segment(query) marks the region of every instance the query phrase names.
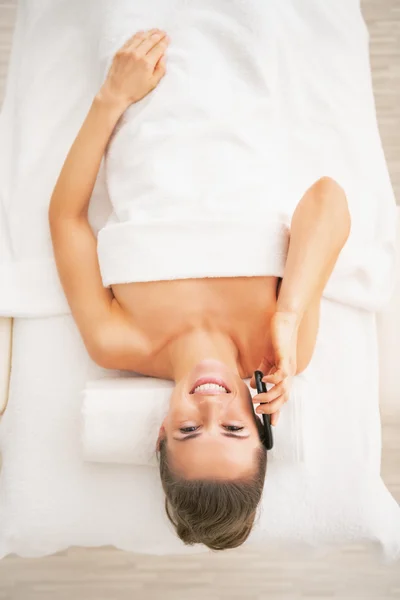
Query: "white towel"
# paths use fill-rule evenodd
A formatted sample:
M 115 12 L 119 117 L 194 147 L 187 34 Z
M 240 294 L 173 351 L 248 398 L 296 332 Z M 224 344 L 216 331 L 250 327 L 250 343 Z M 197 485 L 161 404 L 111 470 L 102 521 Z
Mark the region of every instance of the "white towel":
M 161 424 L 168 410 L 170 393 L 173 387 L 173 382 L 141 377 L 107 378 L 88 382 L 83 393 L 81 438 L 83 459 L 90 462 L 130 464 L 156 466 L 156 445 Z
M 98 234 L 98 251 L 104 286 L 125 282 L 198 277 L 283 275 L 291 216 L 304 191 L 322 176 L 332 176 L 345 188 L 352 217 L 352 232 L 324 294 L 328 298 L 369 310 L 378 310 L 391 294 L 394 270 L 395 204 L 380 145 L 371 90 L 366 37 L 354 44 L 354 29 L 345 25 L 353 9 L 340 3 L 309 1 L 295 11 L 313 17 L 299 29 L 289 9 L 291 2 L 243 2 L 239 0 L 208 0 L 199 4 L 175 0 L 166 4 L 160 1 L 132 3 L 126 0 L 106 5 L 100 57 L 107 69 L 113 53 L 136 28 L 165 27 L 172 40 L 167 57 L 167 76 L 150 96 L 128 109 L 110 145 L 106 163 L 107 186 L 114 211 L 108 223 Z M 314 22 L 330 22 L 329 37 L 323 27 L 314 27 Z

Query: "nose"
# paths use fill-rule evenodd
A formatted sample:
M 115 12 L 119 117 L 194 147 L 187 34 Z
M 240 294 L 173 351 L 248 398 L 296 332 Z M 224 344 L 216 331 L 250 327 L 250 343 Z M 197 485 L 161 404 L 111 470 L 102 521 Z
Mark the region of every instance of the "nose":
M 205 422 L 211 423 L 218 420 L 221 413 L 222 405 L 222 399 L 220 394 L 208 394 L 206 395 L 201 395 L 198 401 L 199 409 Z
M 221 405 L 224 399 L 223 395 L 221 394 L 215 393 L 217 394 L 212 393 L 206 394 L 202 394 L 197 396 L 196 399 L 199 405 L 205 404 L 208 405 L 210 404 Z

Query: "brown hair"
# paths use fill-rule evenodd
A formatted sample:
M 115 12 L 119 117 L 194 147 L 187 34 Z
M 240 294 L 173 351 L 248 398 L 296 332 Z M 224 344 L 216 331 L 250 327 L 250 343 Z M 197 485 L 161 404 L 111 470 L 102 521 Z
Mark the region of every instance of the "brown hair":
M 185 544 L 191 545 L 197 543 L 201 543 L 214 550 L 221 550 L 238 547 L 247 539 L 253 526 L 256 514 L 256 510 L 262 495 L 265 477 L 267 460 L 267 452 L 260 442 L 260 448 L 256 449 L 257 467 L 255 476 L 246 480 L 186 480 L 176 475 L 170 467 L 168 458 L 166 438 L 159 443 L 159 455 L 160 475 L 165 495 L 165 507 L 168 518 L 174 526 L 179 537 Z M 261 435 L 261 421 L 258 429 Z

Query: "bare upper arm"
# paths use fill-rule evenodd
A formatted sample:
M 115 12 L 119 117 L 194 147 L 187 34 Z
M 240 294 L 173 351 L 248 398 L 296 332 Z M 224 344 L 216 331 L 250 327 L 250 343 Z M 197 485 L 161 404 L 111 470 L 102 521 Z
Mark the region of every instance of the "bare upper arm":
M 148 351 L 146 340 L 128 319 L 114 298 L 111 290 L 103 286 L 97 255 L 97 242 L 86 217 L 66 218 L 52 219 L 50 223 L 54 250 L 59 276 L 71 310 L 89 354 L 96 363 L 105 368 L 135 370 Z
M 60 279 L 72 313 L 90 355 L 96 346 L 99 331 L 110 318 L 113 295 L 110 290 L 103 287 L 97 256 L 97 241 L 86 218 L 82 217 L 69 218 L 61 217 L 50 217 L 50 227 L 55 258 Z
M 149 341 L 141 331 L 125 314 L 116 300 L 113 299 L 110 318 L 98 328 L 95 342 L 91 356 L 94 361 L 103 368 L 117 370 L 126 370 L 140 372 L 143 365 L 148 364 L 151 358 L 151 354 Z

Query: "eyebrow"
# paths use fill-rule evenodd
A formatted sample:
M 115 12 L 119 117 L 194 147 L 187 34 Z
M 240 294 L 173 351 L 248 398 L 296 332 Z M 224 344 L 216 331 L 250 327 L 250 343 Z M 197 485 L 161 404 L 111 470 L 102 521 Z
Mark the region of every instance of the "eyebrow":
M 190 434 L 183 438 L 172 438 L 176 441 L 180 442 L 184 442 L 190 439 L 193 439 L 198 437 L 202 435 L 202 433 L 198 432 L 200 433 L 194 433 Z M 248 439 L 249 436 L 241 436 L 233 434 L 233 433 L 226 432 L 221 434 L 223 435 L 223 436 L 235 439 L 243 440 Z

